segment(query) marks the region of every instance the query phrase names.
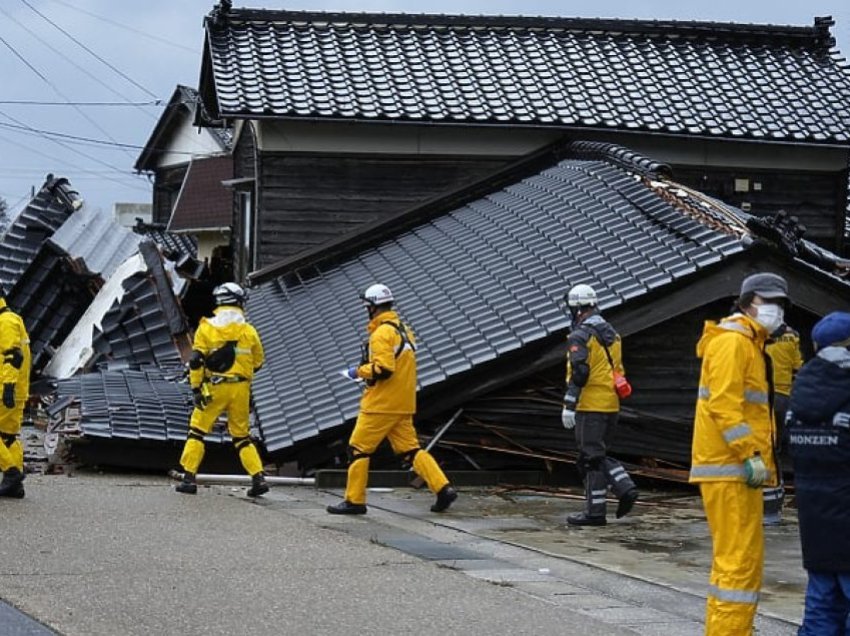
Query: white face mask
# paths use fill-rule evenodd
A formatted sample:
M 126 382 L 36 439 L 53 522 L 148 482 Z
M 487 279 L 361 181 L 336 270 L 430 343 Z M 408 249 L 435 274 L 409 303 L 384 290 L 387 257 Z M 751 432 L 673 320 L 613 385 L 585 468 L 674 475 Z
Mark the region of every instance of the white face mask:
M 779 305 L 773 304 L 755 305 L 757 313 L 754 319 L 770 334 L 780 327 L 784 320 L 784 309 Z

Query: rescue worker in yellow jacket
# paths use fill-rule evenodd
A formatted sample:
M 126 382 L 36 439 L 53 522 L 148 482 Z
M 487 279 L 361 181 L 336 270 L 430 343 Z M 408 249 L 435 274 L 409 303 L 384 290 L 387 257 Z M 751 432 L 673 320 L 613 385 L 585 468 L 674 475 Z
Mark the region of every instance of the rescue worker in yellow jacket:
M 690 482 L 699 484 L 712 541 L 713 557 L 706 611 L 705 635 L 710 636 L 751 635 L 762 579 L 764 552 L 762 485 L 777 484 L 773 449 L 774 427 L 769 362 L 765 349 L 767 338 L 782 324 L 788 296 L 787 283 L 780 275 L 764 272 L 751 275 L 743 280 L 736 304 L 737 312 L 718 323 L 707 321 L 696 352 L 702 360 L 693 436 Z
M 191 417 L 188 436 L 180 461 L 183 472 L 183 481 L 175 488 L 178 492 L 192 494 L 197 492 L 196 475 L 204 455 L 204 437 L 209 433 L 220 414 L 226 410 L 228 430 L 243 467 L 252 478 L 252 485 L 246 494 L 255 498 L 269 491 L 258 451 L 249 433 L 249 407 L 251 383 L 254 373 L 264 364 L 264 350 L 255 328 L 246 321 L 243 309 L 248 293 L 236 283 L 228 282 L 214 288 L 213 295 L 217 306 L 213 318 L 202 318 L 194 337 L 193 350 L 189 365 L 189 378 L 195 405 Z
M 343 373 L 353 380 L 362 380 L 365 385 L 356 422 L 349 441 L 349 467 L 344 501 L 326 508 L 330 514 L 363 514 L 367 513 L 366 496 L 370 458 L 384 438 L 388 439 L 394 453 L 402 458 L 426 483 L 431 492 L 436 494 L 436 501 L 431 507 L 432 512 L 444 512 L 457 498 L 457 493 L 431 454 L 421 447 L 412 421 L 416 410 L 416 393 L 417 373 L 414 335 L 393 309 L 394 297 L 389 288 L 382 284 L 374 284 L 367 288 L 361 298 L 369 316 L 367 328 L 369 339 L 361 364 L 349 367 Z
M 22 318 L 10 309 L 0 287 L 0 353 L 3 357 L 0 361 L 0 387 L 2 387 L 2 401 L 0 401 L 0 469 L 4 473 L 0 485 L 0 497 L 22 498 L 26 495 L 23 486 L 24 474 L 23 449 L 19 436 L 22 423 L 24 407 L 29 395 L 29 387 L 31 360 L 28 334 Z
M 574 428 L 579 453 L 577 468 L 585 486 L 586 503 L 584 511 L 568 515 L 567 524 L 578 526 L 606 526 L 606 499 L 609 486 L 619 502 L 615 517 L 619 518 L 630 512 L 638 497 L 638 491 L 630 476 L 620 462 L 606 455 L 608 441 L 612 435 L 618 419 L 620 406 L 618 395 L 614 387 L 614 371 L 623 374 L 620 337 L 611 325 L 605 321 L 599 312 L 596 291 L 588 284 L 577 284 L 567 293 L 567 302 L 572 319 L 572 329 L 568 337 L 566 380 L 567 386 L 562 413 L 562 422 L 567 431 Z
M 800 337 L 798 332 L 784 322 L 781 326 L 771 334 L 766 347 L 766 352 L 770 356 L 773 376 L 774 400 L 773 409 L 776 428 L 775 441 L 775 449 L 777 456 L 777 469 L 778 485 L 763 488 L 764 517 L 763 521 L 764 525 L 777 525 L 781 522 L 785 491 L 779 457 L 784 446 L 784 422 L 788 407 L 793 379 L 797 371 L 801 368 L 803 363 L 800 345 Z

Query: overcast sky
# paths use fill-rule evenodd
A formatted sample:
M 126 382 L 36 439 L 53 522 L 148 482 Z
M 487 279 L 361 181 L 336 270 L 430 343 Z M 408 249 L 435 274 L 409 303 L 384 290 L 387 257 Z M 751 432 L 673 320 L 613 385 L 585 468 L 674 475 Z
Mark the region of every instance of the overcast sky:
M 0 170 L 0 195 L 17 210 L 29 199 L 30 188 L 40 187 L 47 172 L 68 177 L 87 203 L 111 211 L 113 202 L 151 202 L 151 187 L 146 177 L 134 174 L 132 168 L 163 109 L 151 104 L 158 98 L 164 105 L 178 83 L 197 87 L 203 39 L 203 19 L 215 2 L 208 0 L 0 0 Z M 812 25 L 814 16 L 832 15 L 838 24 L 832 29 L 843 55 L 850 55 L 850 0 L 729 0 L 671 1 L 599 0 L 576 2 L 557 0 L 420 0 L 416 2 L 393 0 L 234 0 L 234 6 L 307 10 L 546 15 L 556 16 L 696 20 L 779 24 Z M 125 148 L 39 134 L 27 129 L 36 129 L 130 146 Z M 58 105 L 22 104 L 14 101 L 52 102 Z M 86 102 L 105 102 L 111 105 L 81 105 Z

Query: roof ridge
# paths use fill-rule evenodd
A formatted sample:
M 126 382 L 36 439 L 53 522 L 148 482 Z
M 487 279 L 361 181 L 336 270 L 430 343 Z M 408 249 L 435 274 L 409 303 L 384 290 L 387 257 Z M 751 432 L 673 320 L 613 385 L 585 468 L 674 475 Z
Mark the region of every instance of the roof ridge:
M 566 148 L 570 157 L 578 159 L 591 160 L 601 160 L 614 164 L 627 170 L 647 177 L 656 178 L 661 176 L 672 177 L 672 168 L 667 164 L 652 159 L 642 154 L 624 146 L 612 143 L 595 141 L 586 141 L 580 140 L 569 143 Z
M 309 11 L 278 9 L 232 8 L 232 0 L 220 0 L 207 17 L 205 23 L 207 28 L 224 26 L 228 21 L 249 22 L 284 22 L 382 26 L 481 28 L 524 30 L 550 30 L 623 34 L 633 34 L 725 40 L 787 43 L 789 39 L 814 50 L 827 51 L 836 44 L 829 30 L 836 23 L 831 16 L 815 17 L 811 26 L 701 21 L 660 20 L 512 15 L 473 15 L 451 14 Z

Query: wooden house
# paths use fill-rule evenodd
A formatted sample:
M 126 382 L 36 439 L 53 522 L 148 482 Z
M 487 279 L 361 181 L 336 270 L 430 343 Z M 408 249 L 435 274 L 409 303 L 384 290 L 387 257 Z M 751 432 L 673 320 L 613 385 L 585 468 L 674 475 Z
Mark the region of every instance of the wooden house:
M 758 216 L 783 209 L 802 220 L 812 241 L 835 252 L 844 252 L 850 134 L 850 78 L 835 52 L 831 18 L 815 18 L 812 26 L 793 26 L 601 19 L 303 12 L 232 8 L 230 0 L 222 0 L 205 20 L 206 37 L 199 86 L 198 124 L 234 125 L 234 211 L 232 245 L 239 279 L 376 222 L 470 184 L 556 141 L 578 139 L 621 144 L 670 165 L 677 180 Z

